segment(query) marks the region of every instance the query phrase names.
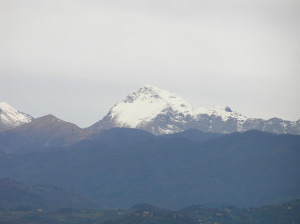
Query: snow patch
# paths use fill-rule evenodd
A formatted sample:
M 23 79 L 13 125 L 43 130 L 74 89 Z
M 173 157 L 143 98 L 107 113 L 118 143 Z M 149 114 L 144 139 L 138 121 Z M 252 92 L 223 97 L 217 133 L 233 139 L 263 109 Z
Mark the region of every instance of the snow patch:
M 174 113 L 173 116 L 177 121 L 184 122 L 184 118 L 188 115 L 195 119 L 202 115 L 214 116 L 219 117 L 224 121 L 226 121 L 231 118 L 238 120 L 240 122 L 244 122 L 247 118 L 239 113 L 232 111 L 227 105 L 226 107 L 220 106 L 216 106 L 209 108 L 201 108 L 193 109 L 190 104 L 185 101 L 180 95 L 156 87 L 151 85 L 146 85 L 127 96 L 123 101 L 117 104 L 110 110 L 109 114 L 117 126 L 124 127 L 138 128 L 141 125 L 149 122 L 156 118 L 159 115 L 163 115 L 170 111 Z M 165 130 L 160 130 L 165 133 L 170 131 Z
M 110 112 L 111 117 L 122 127 L 130 127 L 134 128 L 138 127 L 142 123 L 146 123 L 150 121 L 160 114 L 164 114 L 170 109 L 184 115 L 190 114 L 192 110 L 191 106 L 178 95 L 158 88 L 150 85 L 145 85 L 145 86 L 134 92 L 128 96 L 121 102 L 113 107 Z
M 0 102 L 0 124 L 6 127 L 16 127 L 21 125 L 27 123 L 31 122 L 33 119 L 31 116 L 21 112 L 17 110 L 5 102 Z

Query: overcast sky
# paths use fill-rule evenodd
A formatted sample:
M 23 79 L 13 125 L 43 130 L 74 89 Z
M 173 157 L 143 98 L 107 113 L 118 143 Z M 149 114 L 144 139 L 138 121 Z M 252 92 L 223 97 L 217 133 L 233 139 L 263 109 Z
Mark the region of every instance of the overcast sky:
M 273 117 L 279 117 L 290 120 L 299 120 L 300 113 L 300 0 L 294 0 L 164 0 L 107 1 L 93 0 L 0 0 L 0 101 L 6 101 L 14 107 L 35 117 L 52 114 L 64 120 L 72 122 L 82 127 L 89 126 L 102 118 L 112 106 L 121 100 L 128 94 L 145 84 L 150 84 L 179 94 L 194 107 L 218 105 L 227 105 L 247 116 L 267 119 Z

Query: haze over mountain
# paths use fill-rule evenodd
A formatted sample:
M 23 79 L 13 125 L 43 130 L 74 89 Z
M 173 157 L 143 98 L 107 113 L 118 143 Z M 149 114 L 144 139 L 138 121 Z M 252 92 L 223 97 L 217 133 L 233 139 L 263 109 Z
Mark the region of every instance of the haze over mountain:
M 281 133 L 300 134 L 300 120 L 296 121 L 288 121 L 278 118 L 273 118 L 268 120 L 248 118 L 226 106 L 217 106 L 209 108 L 199 108 L 195 109 L 181 97 L 177 94 L 149 85 L 145 85 L 127 96 L 124 100 L 114 106 L 104 118 L 90 127 L 89 129 L 94 131 L 98 130 L 109 129 L 115 127 L 121 127 L 136 128 L 148 131 L 156 135 L 180 132 L 189 129 L 198 129 L 207 132 L 228 133 L 245 131 L 253 129 L 275 133 Z
M 0 4 L 0 55 L 0 103 L 0 120 L 0 224 L 96 224 L 300 224 L 300 52 L 300 0 L 208 1 L 204 0 L 126 1 L 77 1 L 3 0 Z M 256 209 L 257 206 L 275 204 L 278 206 Z M 185 206 L 192 206 L 184 211 L 172 212 Z M 106 210 L 92 212 L 97 206 Z M 47 209 L 61 209 L 55 213 Z M 23 211 L 31 207 L 33 212 Z M 297 200 L 284 205 L 280 203 Z M 122 209 L 131 207 L 128 211 Z
M 69 207 L 78 208 L 95 208 L 95 205 L 90 202 L 84 198 L 71 192 L 55 186 L 47 185 L 30 185 L 10 179 L 0 179 L 0 208 L 11 209 L 11 208 L 16 209 L 56 209 Z
M 245 131 L 251 127 L 277 133 L 298 132 L 297 126 L 299 122 L 284 121 L 276 118 L 265 121 L 257 119 L 250 119 L 226 107 L 219 107 L 194 109 L 178 95 L 147 85 L 127 96 L 125 100 L 113 107 L 105 118 L 88 129 L 82 129 L 71 123 L 63 121 L 51 115 L 44 116 L 0 133 L 0 178 L 11 178 L 31 184 L 49 184 L 58 186 L 93 199 L 99 205 L 111 207 L 128 207 L 136 203 L 146 202 L 165 207 L 176 208 L 199 203 L 210 205 L 232 204 L 242 206 L 256 206 L 282 202 L 299 198 L 299 149 L 300 142 L 299 135 L 283 135 L 266 133 L 259 131 Z M 244 133 L 223 134 L 240 130 Z M 17 118 L 14 123 L 21 124 Z M 208 132 L 214 130 L 219 133 Z
M 94 200 L 99 206 L 115 208 L 129 207 L 137 203 L 149 203 L 166 208 L 179 208 L 194 204 L 198 204 L 214 206 L 233 205 L 246 207 L 267 204 L 279 203 L 299 198 L 300 194 L 299 171 L 300 173 L 300 136 L 285 134 L 281 135 L 255 131 L 212 136 L 200 131 L 189 131 L 168 136 L 156 136 L 141 130 L 122 128 L 115 128 L 101 133 L 93 138 L 62 148 L 54 148 L 47 150 L 42 150 L 20 154 L 0 155 L 0 177 L 11 178 L 31 184 L 48 184 L 58 186 Z M 193 140 L 203 138 L 200 142 Z
M 0 102 L 0 131 L 9 129 L 17 127 L 23 124 L 31 122 L 34 118 L 31 116 L 25 113 L 19 111 L 14 108 L 7 103 L 5 102 Z

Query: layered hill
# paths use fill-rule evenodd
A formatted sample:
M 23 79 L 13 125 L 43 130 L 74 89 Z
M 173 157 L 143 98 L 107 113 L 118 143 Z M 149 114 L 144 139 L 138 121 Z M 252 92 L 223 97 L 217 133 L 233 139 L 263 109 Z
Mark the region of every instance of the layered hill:
M 24 154 L 0 155 L 0 177 L 7 177 L 37 184 L 47 184 L 56 185 L 93 199 L 103 206 L 114 208 L 118 207 L 125 208 L 137 203 L 145 202 L 166 208 L 179 208 L 194 204 L 200 204 L 211 206 L 235 205 L 245 207 L 279 203 L 300 198 L 300 136 L 285 134 L 281 135 L 255 131 L 214 136 L 198 131 L 189 131 L 168 136 L 155 136 L 140 130 L 122 128 L 104 131 L 90 140 L 86 140 L 67 147 L 63 150 L 59 149 L 40 151 Z
M 148 131 L 157 135 L 174 133 L 183 131 L 189 129 L 198 129 L 207 132 L 226 133 L 247 131 L 252 129 L 275 133 L 279 133 L 300 134 L 300 120 L 296 121 L 288 121 L 278 118 L 273 118 L 268 120 L 248 118 L 226 106 L 217 106 L 209 108 L 199 108 L 195 109 L 179 95 L 150 85 L 146 85 L 130 94 L 122 101 L 111 108 L 107 115 L 101 120 L 90 127 L 89 129 L 94 131 L 119 127 L 136 128 Z
M 55 186 L 47 185 L 30 185 L 10 179 L 5 178 L 0 180 L 0 208 L 11 209 L 57 209 L 70 207 L 75 208 L 95 208 L 95 205 L 84 198 L 74 193 Z

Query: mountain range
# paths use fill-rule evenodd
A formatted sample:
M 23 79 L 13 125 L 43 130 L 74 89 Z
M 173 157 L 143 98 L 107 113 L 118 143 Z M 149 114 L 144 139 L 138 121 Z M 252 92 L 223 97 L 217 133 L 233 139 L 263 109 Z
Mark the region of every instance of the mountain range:
M 113 106 L 108 113 L 99 121 L 87 128 L 78 132 L 85 133 L 94 132 L 98 133 L 104 130 L 116 127 L 135 128 L 148 131 L 153 134 L 157 135 L 177 133 L 190 129 L 196 129 L 207 132 L 224 133 L 241 132 L 254 129 L 279 134 L 300 134 L 300 119 L 297 121 L 289 121 L 278 118 L 273 118 L 266 120 L 255 118 L 248 118 L 238 112 L 234 111 L 229 106 L 216 106 L 209 108 L 194 108 L 179 95 L 150 85 L 146 85 L 128 95 L 125 99 Z M 3 102 L 0 105 L 0 131 L 11 129 L 34 120 L 30 115 L 20 112 Z M 38 121 L 44 122 L 42 118 Z M 83 134 L 84 138 L 88 134 Z M 77 126 L 75 129 L 79 130 Z
M 13 196 L 21 197 L 25 205 L 28 197 L 33 200 L 32 206 L 40 207 L 44 193 L 32 186 L 52 185 L 66 190 L 54 191 L 43 199 L 50 204 L 44 207 L 52 207 L 56 202 L 51 201 L 49 196 L 63 195 L 68 192 L 74 192 L 65 203 L 70 204 L 69 199 L 81 197 L 87 198 L 100 207 L 116 208 L 117 207 L 126 208 L 138 203 L 149 203 L 166 208 L 179 208 L 195 204 L 202 204 L 208 206 L 221 206 L 230 204 L 245 207 L 284 202 L 300 198 L 300 134 L 299 121 L 293 122 L 275 118 L 267 120 L 248 118 L 226 107 L 200 108 L 194 109 L 178 95 L 147 85 L 129 95 L 122 101 L 114 106 L 104 118 L 90 127 L 84 129 L 51 115 L 47 115 L 36 119 L 11 107 L 6 103 L 0 103 L 1 126 L 0 137 L 0 178 L 11 178 L 3 179 L 2 194 L 5 195 L 10 186 L 15 186 L 17 190 L 12 192 L 3 206 L 17 203 Z M 15 179 L 17 183 L 9 181 Z M 49 191 L 48 187 L 42 190 Z
M 141 88 L 128 95 L 124 100 L 114 106 L 103 119 L 88 128 L 90 130 L 99 130 L 108 129 L 114 127 L 125 127 L 142 129 L 157 135 L 174 133 L 183 131 L 189 129 L 198 129 L 206 132 L 227 133 L 247 131 L 252 129 L 275 133 L 281 133 L 300 134 L 300 120 L 295 122 L 291 121 L 287 121 L 279 118 L 273 118 L 268 120 L 248 118 L 226 106 L 216 106 L 209 108 L 200 108 L 194 109 L 181 97 L 177 94 L 169 92 L 150 85 L 146 85 Z

